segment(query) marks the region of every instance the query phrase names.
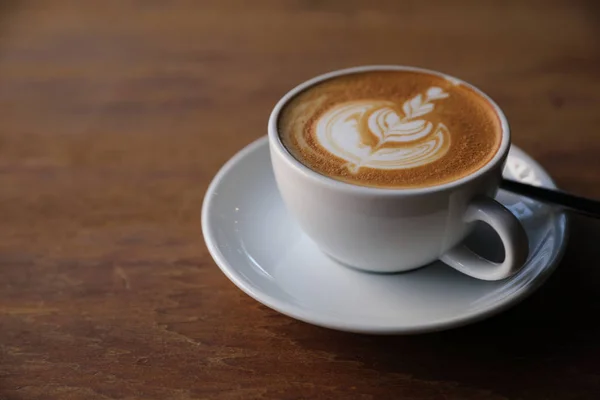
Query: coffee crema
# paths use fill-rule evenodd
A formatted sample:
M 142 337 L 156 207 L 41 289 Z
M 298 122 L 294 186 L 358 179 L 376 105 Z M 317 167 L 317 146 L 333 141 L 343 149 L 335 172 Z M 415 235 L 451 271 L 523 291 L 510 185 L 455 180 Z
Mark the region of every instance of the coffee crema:
M 501 141 L 501 123 L 493 106 L 483 97 L 469 87 L 437 75 L 405 70 L 359 72 L 335 77 L 305 89 L 287 102 L 281 110 L 278 121 L 278 132 L 284 146 L 301 163 L 323 175 L 349 183 L 366 186 L 392 188 L 415 188 L 439 185 L 459 179 L 476 171 L 489 162 L 497 152 Z

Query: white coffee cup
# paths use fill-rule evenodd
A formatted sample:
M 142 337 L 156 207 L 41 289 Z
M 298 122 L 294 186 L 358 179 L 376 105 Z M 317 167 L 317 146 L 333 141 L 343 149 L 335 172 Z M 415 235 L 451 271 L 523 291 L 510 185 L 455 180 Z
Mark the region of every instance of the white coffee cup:
M 325 254 L 345 265 L 367 271 L 388 273 L 412 270 L 426 265 L 438 259 L 461 272 L 478 279 L 497 280 L 510 277 L 522 267 L 528 255 L 528 240 L 522 226 L 513 214 L 493 199 L 502 177 L 503 166 L 510 148 L 510 130 L 505 116 L 499 107 L 485 94 L 470 84 L 438 72 L 418 68 L 399 66 L 365 66 L 331 72 L 306 81 L 288 92 L 274 107 L 268 123 L 269 144 L 273 168 L 279 190 L 290 213 L 295 216 L 300 226 Z M 444 77 L 471 88 L 489 101 L 501 121 L 502 137 L 498 151 L 488 163 L 474 173 L 455 181 L 437 186 L 413 189 L 395 189 L 360 186 L 339 181 L 317 173 L 294 158 L 281 142 L 277 126 L 278 117 L 283 106 L 298 93 L 324 80 L 341 75 L 372 70 L 402 70 L 419 71 Z M 462 242 L 472 230 L 476 221 L 487 223 L 498 233 L 505 250 L 505 260 L 499 264 L 472 253 Z

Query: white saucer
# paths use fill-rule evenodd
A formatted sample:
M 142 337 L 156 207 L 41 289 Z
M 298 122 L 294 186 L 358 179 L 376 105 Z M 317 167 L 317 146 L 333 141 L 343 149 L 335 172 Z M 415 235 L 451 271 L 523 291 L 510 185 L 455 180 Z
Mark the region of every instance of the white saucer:
M 562 256 L 566 241 L 567 219 L 563 212 L 529 199 L 501 191 L 496 198 L 505 205 L 522 221 L 530 241 L 530 255 L 526 266 L 515 276 L 504 281 L 486 282 L 467 277 L 439 262 L 411 272 L 390 275 L 365 273 L 339 265 L 321 253 L 303 233 L 286 210 L 279 195 L 271 168 L 266 136 L 249 145 L 232 158 L 216 175 L 206 194 L 202 212 L 203 234 L 210 253 L 226 276 L 247 294 L 269 307 L 291 317 L 320 326 L 353 332 L 391 334 L 421 333 L 456 327 L 488 317 L 518 303 L 542 284 L 555 268 Z M 505 176 L 519 181 L 550 187 L 556 187 L 544 169 L 523 152 L 513 146 L 505 170 Z M 502 245 L 486 225 L 480 225 L 468 241 L 481 253 L 490 257 L 502 257 Z

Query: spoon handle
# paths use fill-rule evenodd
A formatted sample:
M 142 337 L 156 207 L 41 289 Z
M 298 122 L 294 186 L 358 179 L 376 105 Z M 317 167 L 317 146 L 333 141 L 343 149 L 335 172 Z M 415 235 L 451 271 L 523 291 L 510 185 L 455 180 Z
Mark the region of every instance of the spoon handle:
M 561 191 L 534 186 L 506 179 L 503 179 L 500 186 L 502 189 L 543 202 L 553 204 L 584 215 L 595 218 L 600 218 L 600 201 L 585 198 L 566 193 Z

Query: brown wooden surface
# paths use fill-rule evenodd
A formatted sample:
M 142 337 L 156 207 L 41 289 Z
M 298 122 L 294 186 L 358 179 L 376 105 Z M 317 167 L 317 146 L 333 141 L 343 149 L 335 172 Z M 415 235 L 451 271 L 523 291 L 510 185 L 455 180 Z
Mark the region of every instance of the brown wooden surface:
M 500 103 L 512 123 L 514 142 L 542 162 L 563 188 L 600 199 L 600 7 L 596 1 L 237 1 L 182 1 L 0 0 L 0 399 L 301 399 L 600 399 L 600 223 L 574 217 L 569 247 L 560 268 L 544 288 L 509 312 L 477 325 L 443 333 L 409 337 L 371 337 L 326 330 L 294 321 L 262 306 L 236 289 L 215 266 L 202 240 L 199 221 L 200 206 L 209 181 L 221 165 L 243 146 L 266 133 L 267 114 L 280 95 L 297 83 L 328 70 L 362 64 L 389 63 L 423 66 L 445 71 L 479 85 Z

